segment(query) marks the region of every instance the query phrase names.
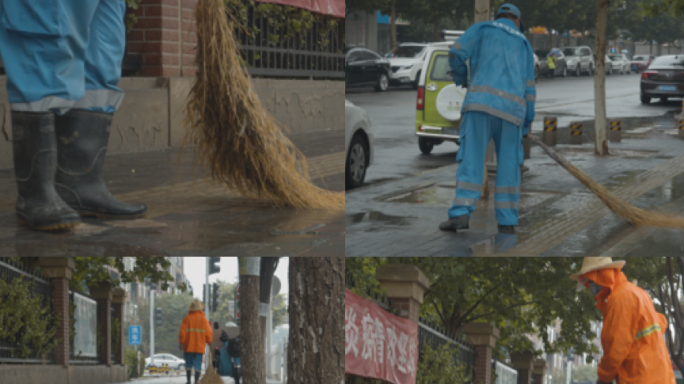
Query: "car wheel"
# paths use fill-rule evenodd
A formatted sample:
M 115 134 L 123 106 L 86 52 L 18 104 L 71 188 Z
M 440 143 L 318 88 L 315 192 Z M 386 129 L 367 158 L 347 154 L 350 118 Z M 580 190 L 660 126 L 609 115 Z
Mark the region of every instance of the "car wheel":
M 576 68 L 574 76 L 576 77 L 580 77 L 581 73 L 580 69 L 580 65 L 578 64 Z
M 664 103 L 668 101 L 668 97 L 661 97 L 660 100 L 660 102 Z
M 567 67 L 564 67 L 562 76 L 565 78 L 567 78 Z
M 416 77 L 413 83 L 413 87 L 414 89 L 418 89 L 419 85 L 420 75 L 421 75 L 421 71 L 418 71 L 416 75 Z
M 651 100 L 651 98 L 644 95 L 640 95 L 640 99 L 642 104 L 649 104 Z
M 389 84 L 389 80 L 387 74 L 385 73 L 381 73 L 379 77 L 378 82 L 375 87 L 375 90 L 381 92 L 385 92 L 387 89 Z
M 430 154 L 434 147 L 434 142 L 430 139 L 422 137 L 419 137 L 418 140 L 419 147 L 422 153 L 425 154 Z
M 362 136 L 356 135 L 352 140 L 347 157 L 345 170 L 346 180 L 346 188 L 349 189 L 360 187 L 363 183 L 365 179 L 368 154 L 367 153 L 367 146 L 365 141 Z

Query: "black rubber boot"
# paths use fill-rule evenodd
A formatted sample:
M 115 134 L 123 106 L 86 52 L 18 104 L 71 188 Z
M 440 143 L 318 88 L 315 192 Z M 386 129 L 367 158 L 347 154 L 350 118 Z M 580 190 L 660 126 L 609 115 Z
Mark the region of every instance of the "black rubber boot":
M 111 195 L 103 181 L 103 169 L 110 132 L 112 114 L 108 113 L 76 109 L 56 118 L 56 126 L 58 153 L 58 169 L 55 181 L 56 190 L 65 202 L 73 208 L 82 216 L 96 216 L 101 218 L 122 219 L 142 217 L 147 207 L 143 204 L 128 204 L 118 201 Z
M 18 222 L 31 228 L 43 231 L 65 230 L 80 224 L 81 220 L 77 213 L 64 202 L 55 190 L 54 182 L 57 163 L 57 157 L 55 137 L 55 114 L 51 112 L 32 112 L 12 111 L 12 135 L 14 168 L 18 189 L 18 197 L 16 205 L 16 213 Z
M 469 217 L 466 215 L 462 215 L 457 217 L 450 219 L 440 224 L 439 229 L 443 231 L 450 231 L 457 232 L 458 229 L 469 229 Z
M 515 226 L 513 225 L 498 225 L 498 232 L 502 234 L 515 234 L 516 232 Z
M 191 381 L 192 376 L 192 372 L 191 370 L 187 370 L 186 372 L 187 378 L 187 384 L 192 384 Z
M 197 384 L 199 381 L 201 373 L 200 371 L 195 371 L 195 384 Z

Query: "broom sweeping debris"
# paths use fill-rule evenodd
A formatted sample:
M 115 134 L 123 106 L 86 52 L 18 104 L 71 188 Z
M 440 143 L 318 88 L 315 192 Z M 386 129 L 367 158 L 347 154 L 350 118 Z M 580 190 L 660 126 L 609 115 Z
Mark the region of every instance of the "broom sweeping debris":
M 239 45 L 234 35 L 234 27 L 239 24 L 227 10 L 223 0 L 200 0 L 195 9 L 197 36 L 196 64 L 198 69 L 195 86 L 191 90 L 185 111 L 187 117 L 184 123 L 190 128 L 184 141 L 194 144 L 195 161 L 204 171 L 208 170 L 213 180 L 221 182 L 248 198 L 265 199 L 280 207 L 289 206 L 299 209 L 344 209 L 344 193 L 327 191 L 312 184 L 309 176 L 307 160 L 303 155 L 282 132 L 278 124 L 259 100 L 239 54 Z
M 684 218 L 672 216 L 655 212 L 652 212 L 637 208 L 628 203 L 609 191 L 573 165 L 561 155 L 543 143 L 540 139 L 529 133 L 528 136 L 537 144 L 543 148 L 545 152 L 602 200 L 611 210 L 634 225 L 667 228 L 684 228 Z
M 199 384 L 222 384 L 224 383 L 222 379 L 216 372 L 213 366 L 212 358 L 208 358 L 208 364 L 207 369 L 204 375 L 199 379 Z

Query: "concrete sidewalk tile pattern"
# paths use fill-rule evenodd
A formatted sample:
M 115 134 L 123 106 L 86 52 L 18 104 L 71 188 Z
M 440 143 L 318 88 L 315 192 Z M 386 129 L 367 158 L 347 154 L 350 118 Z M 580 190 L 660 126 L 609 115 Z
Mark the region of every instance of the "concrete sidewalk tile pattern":
M 249 200 L 217 183 L 193 168 L 191 150 L 185 150 L 183 157 L 178 161 L 178 150 L 108 156 L 105 172 L 106 181 L 114 196 L 124 202 L 145 202 L 149 208 L 145 218 L 133 220 L 104 220 L 85 218 L 84 223 L 67 233 L 41 233 L 17 226 L 14 211 L 15 198 L 4 198 L 17 195 L 12 170 L 1 170 L 0 175 L 0 231 L 0 254 L 11 256 L 57 256 L 77 253 L 98 256 L 127 255 L 179 255 L 252 256 L 344 255 L 344 213 L 324 210 L 299 211 L 289 208 L 277 208 L 264 201 Z M 342 132 L 332 131 L 294 136 L 293 141 L 309 160 L 311 179 L 320 187 L 336 191 L 344 191 L 344 158 Z

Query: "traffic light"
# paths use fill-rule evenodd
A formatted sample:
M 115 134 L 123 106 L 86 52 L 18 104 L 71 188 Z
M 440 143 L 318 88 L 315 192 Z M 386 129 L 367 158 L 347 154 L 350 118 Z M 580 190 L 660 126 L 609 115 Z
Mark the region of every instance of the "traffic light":
M 162 309 L 158 307 L 156 308 L 155 309 L 155 326 L 157 327 L 161 327 L 162 323 Z
M 213 291 L 212 292 L 212 312 L 216 312 L 218 307 L 219 289 L 219 285 L 215 282 L 212 286 Z
M 215 274 L 220 272 L 220 257 L 210 257 L 208 258 L 209 268 L 209 275 Z

